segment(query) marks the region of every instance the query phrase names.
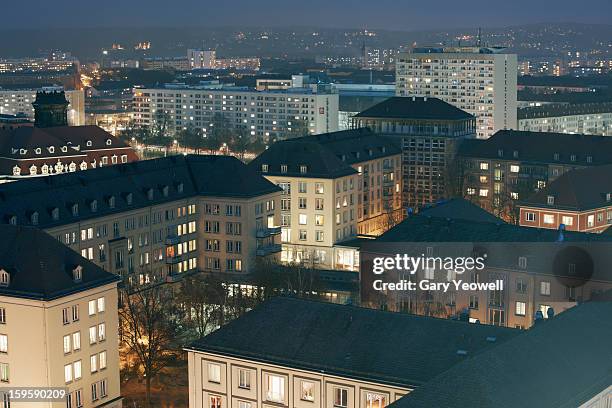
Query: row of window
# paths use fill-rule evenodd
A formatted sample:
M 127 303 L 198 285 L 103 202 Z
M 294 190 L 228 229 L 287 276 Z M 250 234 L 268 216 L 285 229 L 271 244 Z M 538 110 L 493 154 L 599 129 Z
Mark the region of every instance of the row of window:
M 80 380 L 82 377 L 82 369 L 83 367 L 82 360 L 77 360 L 64 366 L 65 382 L 67 384 Z M 106 351 L 102 351 L 102 352 L 94 354 L 90 356 L 90 372 L 92 374 L 107 368 L 107 356 Z
M 108 396 L 107 379 L 104 379 L 97 382 L 91 384 L 91 401 L 94 402 L 100 399 Z M 66 396 L 66 408 L 79 408 L 83 407 L 83 394 L 82 389 L 78 389 L 71 393 Z

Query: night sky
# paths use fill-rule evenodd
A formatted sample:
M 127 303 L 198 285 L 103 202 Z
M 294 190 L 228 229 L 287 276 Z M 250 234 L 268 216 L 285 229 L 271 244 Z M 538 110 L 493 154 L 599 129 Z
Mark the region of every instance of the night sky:
M 511 25 L 547 22 L 610 23 L 612 19 L 612 0 L 604 0 L 374 0 L 249 0 L 46 0 L 22 1 L 4 0 L 1 7 L 2 21 L 0 28 L 65 27 L 75 28 L 97 26 L 111 27 L 172 26 L 247 26 L 251 27 L 272 26 L 298 26 L 411 30 L 476 27 L 497 27 Z

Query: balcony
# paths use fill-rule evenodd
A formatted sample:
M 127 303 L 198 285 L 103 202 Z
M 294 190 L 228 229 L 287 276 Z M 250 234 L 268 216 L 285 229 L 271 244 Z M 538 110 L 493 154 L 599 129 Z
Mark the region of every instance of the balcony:
M 282 246 L 279 244 L 268 244 L 268 245 L 261 247 L 256 250 L 256 255 L 259 256 L 267 256 L 271 254 L 280 252 L 282 250 Z
M 256 231 L 256 237 L 259 238 L 265 238 L 270 236 L 277 235 L 281 233 L 281 227 L 279 226 L 277 227 L 272 227 L 260 229 Z

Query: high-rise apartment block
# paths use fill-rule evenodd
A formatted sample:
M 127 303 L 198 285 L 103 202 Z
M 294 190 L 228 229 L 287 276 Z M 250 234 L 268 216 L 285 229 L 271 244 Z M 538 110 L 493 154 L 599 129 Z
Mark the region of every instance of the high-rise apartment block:
M 392 97 L 352 117 L 352 126 L 356 128 L 367 127 L 378 134 L 395 139 L 401 145 L 402 155 L 403 207 L 417 210 L 424 205 L 452 196 L 457 186 L 453 183 L 456 175 L 450 170 L 455 161 L 457 150 L 464 139 L 475 137 L 475 118 L 466 112 L 437 98 L 423 97 Z
M 439 98 L 458 107 L 475 116 L 477 120 L 477 138 L 487 138 L 500 129 L 515 129 L 517 125 L 517 55 L 506 53 L 503 48 L 493 47 L 444 47 L 440 48 L 415 48 L 410 52 L 399 54 L 396 64 L 396 96 L 430 96 Z
M 135 88 L 133 102 L 135 123 L 140 126 L 150 126 L 161 120 L 168 121 L 170 132 L 180 131 L 190 126 L 201 128 L 204 133 L 210 132 L 214 117 L 221 116 L 230 127 L 235 128 L 243 127 L 252 135 L 268 140 L 282 138 L 302 127 L 305 133 L 315 134 L 336 131 L 338 127 L 338 95 L 310 88 L 291 88 L 286 90 L 262 91 L 244 87 L 226 86 L 215 84 L 196 86 L 189 86 L 182 84 L 169 84 L 164 87 L 156 88 Z
M 0 381 L 4 387 L 50 387 L 65 388 L 67 394 L 55 402 L 44 401 L 36 403 L 13 400 L 2 392 L 2 407 L 36 405 L 47 407 L 89 408 L 98 407 L 119 408 L 123 405 L 120 393 L 118 338 L 118 277 L 102 269 L 37 228 L 1 224 L 0 229 L 3 239 L 0 245 Z
M 187 56 L 191 69 L 215 69 L 216 61 L 216 50 L 187 49 Z

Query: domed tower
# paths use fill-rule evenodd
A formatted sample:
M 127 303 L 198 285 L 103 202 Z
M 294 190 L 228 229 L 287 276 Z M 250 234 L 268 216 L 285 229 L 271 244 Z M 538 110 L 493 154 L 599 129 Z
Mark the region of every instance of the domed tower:
M 32 104 L 35 111 L 35 126 L 40 128 L 62 126 L 68 126 L 68 118 L 67 111 L 69 103 L 66 99 L 64 90 L 60 88 L 50 88 L 44 88 L 36 94 L 36 99 Z

